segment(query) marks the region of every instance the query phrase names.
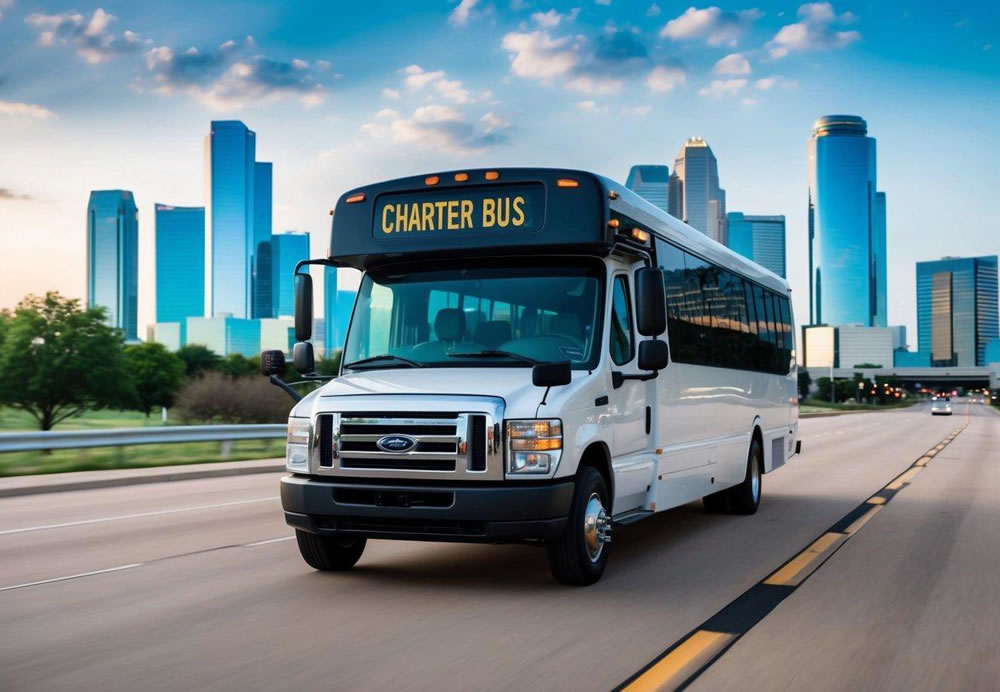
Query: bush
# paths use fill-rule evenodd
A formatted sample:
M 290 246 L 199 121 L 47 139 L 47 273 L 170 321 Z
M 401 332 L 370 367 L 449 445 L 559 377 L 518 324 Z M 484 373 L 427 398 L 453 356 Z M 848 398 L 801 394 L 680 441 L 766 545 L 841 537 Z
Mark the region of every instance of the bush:
M 286 394 L 262 377 L 233 377 L 217 372 L 209 372 L 200 377 L 189 380 L 177 396 L 175 410 L 184 423 L 285 423 L 294 402 Z

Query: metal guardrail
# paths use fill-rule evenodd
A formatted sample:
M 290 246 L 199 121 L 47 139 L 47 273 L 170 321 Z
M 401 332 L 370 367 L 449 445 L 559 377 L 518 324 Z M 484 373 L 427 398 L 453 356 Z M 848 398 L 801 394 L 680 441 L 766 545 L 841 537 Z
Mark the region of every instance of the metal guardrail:
M 101 447 L 114 447 L 153 444 L 197 442 L 229 442 L 238 440 L 275 439 L 285 438 L 287 434 L 286 424 L 233 424 L 227 425 L 176 426 L 68 431 L 43 431 L 0 433 L 0 453 L 14 452 Z

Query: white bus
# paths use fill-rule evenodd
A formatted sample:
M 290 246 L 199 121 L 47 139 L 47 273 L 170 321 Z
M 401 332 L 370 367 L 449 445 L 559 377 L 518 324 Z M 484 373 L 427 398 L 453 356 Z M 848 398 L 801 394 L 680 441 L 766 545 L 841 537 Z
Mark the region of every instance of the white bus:
M 763 477 L 799 451 L 794 333 L 789 288 L 784 280 L 671 217 L 613 181 L 582 171 L 532 168 L 459 171 L 407 178 L 358 188 L 341 197 L 334 212 L 329 257 L 302 263 L 296 273 L 296 370 L 313 372 L 311 278 L 303 271 L 307 264 L 352 267 L 364 271 L 337 375 L 297 402 L 288 421 L 287 474 L 280 483 L 283 507 L 306 563 L 319 570 L 349 570 L 360 558 L 368 539 L 535 543 L 545 547 L 554 577 L 564 584 L 586 585 L 599 580 L 609 559 L 612 531 L 651 515 L 701 498 L 707 511 L 754 514 L 760 501 Z M 265 352 L 261 370 L 280 386 L 285 366 L 282 352 Z

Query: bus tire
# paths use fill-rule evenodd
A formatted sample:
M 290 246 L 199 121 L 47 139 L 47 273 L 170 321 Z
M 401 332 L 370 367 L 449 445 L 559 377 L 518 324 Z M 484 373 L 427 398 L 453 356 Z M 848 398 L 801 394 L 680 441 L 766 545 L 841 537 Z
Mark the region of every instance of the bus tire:
M 351 569 L 359 560 L 366 546 L 367 539 L 363 537 L 331 536 L 323 536 L 296 529 L 296 538 L 300 553 L 307 564 L 317 570 L 324 571 L 343 571 Z
M 749 448 L 745 479 L 740 484 L 731 488 L 727 491 L 730 512 L 736 514 L 750 515 L 756 512 L 760 503 L 762 488 L 763 454 L 761 445 L 758 439 L 754 437 Z
M 702 498 L 704 508 L 707 512 L 714 513 L 724 513 L 728 512 L 728 499 L 727 495 L 729 489 L 717 492 Z
M 565 531 L 561 538 L 546 545 L 548 560 L 553 577 L 561 584 L 576 586 L 585 586 L 597 582 L 604 572 L 608 559 L 610 544 L 597 540 L 597 526 L 601 522 L 607 522 L 609 532 L 611 519 L 607 511 L 611 504 L 611 499 L 603 477 L 595 468 L 584 466 L 578 472 L 575 491 Z

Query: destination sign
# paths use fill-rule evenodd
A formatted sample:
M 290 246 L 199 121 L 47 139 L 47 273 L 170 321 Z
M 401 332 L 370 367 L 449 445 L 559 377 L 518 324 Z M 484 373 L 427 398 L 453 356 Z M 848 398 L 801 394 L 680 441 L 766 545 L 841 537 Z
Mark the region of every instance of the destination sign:
M 532 232 L 539 230 L 544 220 L 544 186 L 540 184 L 529 184 L 428 191 L 379 195 L 374 206 L 373 235 L 376 239 L 391 240 L 407 237 L 479 236 L 497 234 Z

